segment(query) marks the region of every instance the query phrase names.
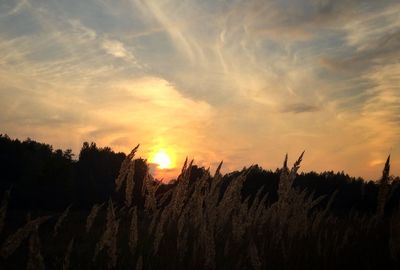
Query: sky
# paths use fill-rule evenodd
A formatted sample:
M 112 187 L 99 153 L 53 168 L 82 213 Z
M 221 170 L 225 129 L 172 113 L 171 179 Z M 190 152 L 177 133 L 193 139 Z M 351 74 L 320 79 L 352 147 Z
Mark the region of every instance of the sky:
M 400 1 L 322 0 L 200 0 L 153 0 L 1 0 L 0 8 L 0 132 L 14 138 L 30 138 L 51 144 L 56 148 L 72 148 L 77 155 L 84 141 L 94 141 L 100 146 L 109 146 L 114 150 L 127 152 L 140 142 L 139 156 L 150 160 L 160 150 L 169 154 L 176 168 L 166 170 L 152 169 L 157 178 L 169 179 L 177 174 L 186 157 L 193 158 L 197 165 L 214 168 L 223 159 L 225 172 L 256 164 L 272 171 L 281 166 L 287 152 L 291 164 L 302 151 L 306 151 L 302 166 L 303 171 L 341 171 L 368 179 L 379 179 L 387 154 L 392 154 L 392 174 L 400 175 Z

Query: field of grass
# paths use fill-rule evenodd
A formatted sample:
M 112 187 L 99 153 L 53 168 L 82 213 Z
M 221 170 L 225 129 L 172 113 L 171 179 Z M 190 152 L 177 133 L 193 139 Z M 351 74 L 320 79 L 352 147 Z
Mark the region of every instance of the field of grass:
M 221 164 L 213 175 L 208 170 L 200 169 L 199 177 L 193 177 L 193 163 L 186 161 L 176 182 L 167 186 L 155 180 L 147 173 L 139 181 L 135 174 L 135 148 L 122 163 L 119 175 L 115 181 L 115 196 L 104 203 L 94 205 L 90 211 L 76 210 L 72 205 L 62 213 L 29 213 L 8 211 L 8 194 L 4 194 L 0 212 L 0 269 L 7 269 L 256 269 L 395 269 L 400 269 L 400 212 L 397 207 L 388 212 L 386 206 L 394 188 L 389 175 L 390 159 L 385 164 L 376 199 L 376 210 L 370 213 L 350 209 L 345 213 L 339 215 L 330 210 L 337 193 L 328 196 L 316 196 L 312 190 L 294 188 L 294 184 L 303 155 L 289 168 L 286 158 L 280 171 L 277 198 L 271 201 L 269 192 L 261 188 L 250 194 L 244 194 L 243 187 L 248 176 L 256 167 L 245 168 L 241 172 L 230 175 L 228 182 L 220 172 Z

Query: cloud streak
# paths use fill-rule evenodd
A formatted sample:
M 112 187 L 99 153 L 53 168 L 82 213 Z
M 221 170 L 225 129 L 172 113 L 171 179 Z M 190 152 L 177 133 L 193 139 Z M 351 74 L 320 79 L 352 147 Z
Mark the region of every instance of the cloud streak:
M 143 145 L 143 156 L 150 155 L 155 147 L 169 147 L 176 152 L 178 165 L 187 154 L 207 167 L 224 158 L 227 170 L 237 169 L 255 162 L 272 169 L 280 165 L 282 155 L 287 152 L 295 154 L 307 149 L 306 169 L 320 170 L 333 169 L 373 178 L 380 174 L 379 163 L 391 150 L 396 171 L 400 153 L 400 105 L 399 26 L 400 5 L 395 1 L 314 1 L 258 0 L 236 1 L 131 1 L 75 0 L 51 2 L 40 0 L 2 2 L 0 17 L 0 95 L 0 132 L 23 138 L 28 136 L 49 142 L 59 147 L 78 149 L 82 140 L 91 140 L 126 151 L 139 142 Z

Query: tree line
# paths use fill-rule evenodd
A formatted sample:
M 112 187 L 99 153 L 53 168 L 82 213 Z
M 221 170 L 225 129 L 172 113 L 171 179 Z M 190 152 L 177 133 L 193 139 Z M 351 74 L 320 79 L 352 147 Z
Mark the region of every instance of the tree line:
M 40 210 L 59 211 L 71 205 L 75 208 L 88 208 L 95 204 L 103 203 L 112 197 L 118 201 L 120 195 L 115 190 L 115 180 L 126 154 L 114 152 L 110 147 L 99 147 L 93 142 L 84 142 L 76 159 L 70 149 L 64 150 L 54 149 L 51 145 L 34 141 L 29 138 L 23 141 L 12 139 L 6 135 L 0 135 L 0 196 L 10 189 L 9 208 L 28 210 Z M 336 192 L 335 199 L 331 209 L 338 215 L 347 214 L 351 209 L 372 214 L 376 209 L 376 201 L 379 189 L 377 182 L 352 177 L 342 172 L 327 171 L 322 173 L 310 172 L 298 174 L 293 184 L 294 188 L 301 190 L 312 190 L 315 198 L 322 196 L 326 197 L 325 202 Z M 277 191 L 280 173 L 279 169 L 274 170 L 266 170 L 256 165 L 247 176 L 242 191 L 243 198 L 262 189 L 264 193 L 268 193 L 268 201 L 272 203 L 278 199 Z M 386 207 L 390 210 L 396 208 L 400 197 L 400 182 L 399 177 L 391 177 L 389 199 Z M 135 159 L 137 181 L 148 171 L 146 160 Z M 190 177 L 192 184 L 203 175 L 206 170 L 192 165 Z M 239 175 L 241 171 L 236 171 L 224 175 L 221 193 L 231 180 Z M 162 193 L 177 184 L 173 181 L 168 184 L 163 184 L 157 192 Z M 133 195 L 136 201 L 140 205 L 140 196 Z M 142 192 L 139 189 L 134 191 L 138 195 Z

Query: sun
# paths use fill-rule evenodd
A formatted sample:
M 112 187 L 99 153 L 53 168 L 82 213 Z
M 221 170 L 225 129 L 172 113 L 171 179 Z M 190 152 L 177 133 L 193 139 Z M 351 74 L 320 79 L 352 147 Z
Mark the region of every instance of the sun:
M 163 150 L 159 150 L 154 156 L 153 158 L 153 162 L 157 164 L 159 169 L 167 169 L 172 167 L 172 161 L 169 155 Z

